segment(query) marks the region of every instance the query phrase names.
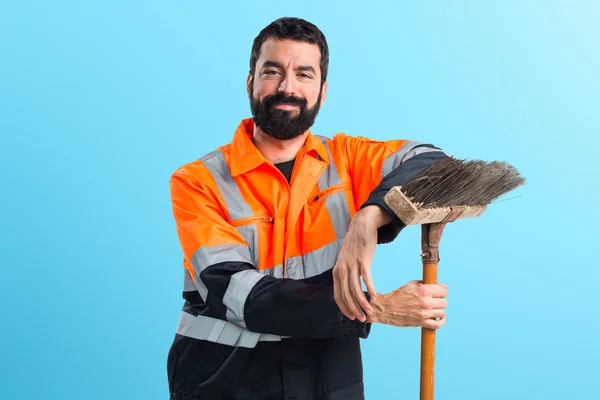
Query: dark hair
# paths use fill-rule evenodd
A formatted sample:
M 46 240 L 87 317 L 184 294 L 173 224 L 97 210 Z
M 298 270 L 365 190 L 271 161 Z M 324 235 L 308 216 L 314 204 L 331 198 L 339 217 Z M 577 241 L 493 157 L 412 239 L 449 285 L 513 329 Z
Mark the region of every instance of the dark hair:
M 264 28 L 254 40 L 251 53 L 250 62 L 250 73 L 254 78 L 256 63 L 259 57 L 262 44 L 269 38 L 284 39 L 313 44 L 317 44 L 321 52 L 320 64 L 322 83 L 326 81 L 329 59 L 329 54 L 328 47 L 325 36 L 317 26 L 305 20 L 298 18 L 284 17 L 274 21 Z

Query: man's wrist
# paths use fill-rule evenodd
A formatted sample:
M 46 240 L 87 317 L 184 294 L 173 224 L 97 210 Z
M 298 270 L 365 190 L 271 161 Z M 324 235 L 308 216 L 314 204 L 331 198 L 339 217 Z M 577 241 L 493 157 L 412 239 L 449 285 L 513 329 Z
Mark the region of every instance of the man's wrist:
M 369 205 L 363 208 L 356 213 L 361 218 L 365 218 L 366 221 L 372 221 L 378 229 L 379 228 L 391 222 L 392 218 L 387 211 L 378 205 L 372 204 L 374 205 Z
M 377 293 L 377 295 L 375 299 L 370 299 L 370 304 L 373 310 L 371 313 L 367 314 L 367 318 L 366 322 L 369 323 L 375 323 L 380 322 L 381 318 L 380 317 L 383 310 L 382 306 L 381 301 L 383 294 Z

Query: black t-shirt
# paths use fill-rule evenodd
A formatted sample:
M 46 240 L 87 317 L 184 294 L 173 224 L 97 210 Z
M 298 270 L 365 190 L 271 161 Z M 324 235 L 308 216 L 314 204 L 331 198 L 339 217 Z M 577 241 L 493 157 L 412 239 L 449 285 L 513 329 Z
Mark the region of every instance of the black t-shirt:
M 293 159 L 289 161 L 276 164 L 275 165 L 282 173 L 286 178 L 289 183 L 291 179 L 291 176 L 295 161 L 295 159 Z

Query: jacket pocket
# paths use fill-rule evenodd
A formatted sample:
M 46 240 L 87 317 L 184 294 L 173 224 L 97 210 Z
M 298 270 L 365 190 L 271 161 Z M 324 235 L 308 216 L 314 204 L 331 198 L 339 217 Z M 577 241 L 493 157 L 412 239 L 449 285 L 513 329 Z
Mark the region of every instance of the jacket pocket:
M 335 185 L 325 189 L 319 193 L 313 198 L 309 200 L 308 205 L 310 206 L 316 203 L 321 201 L 325 198 L 333 194 L 345 191 L 351 187 L 351 185 L 346 183 L 347 184 L 343 184 Z
M 258 270 L 260 260 L 259 259 L 259 231 L 267 232 L 271 232 L 274 222 L 274 218 L 266 216 L 257 216 L 255 217 L 251 217 L 239 219 L 230 222 L 231 225 L 236 228 L 245 241 L 249 249 L 252 262 Z

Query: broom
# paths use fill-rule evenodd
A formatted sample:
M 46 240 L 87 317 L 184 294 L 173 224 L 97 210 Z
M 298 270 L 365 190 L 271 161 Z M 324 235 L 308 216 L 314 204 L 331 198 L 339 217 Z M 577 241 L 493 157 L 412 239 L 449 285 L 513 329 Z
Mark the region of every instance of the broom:
M 449 157 L 436 162 L 403 185 L 392 188 L 383 199 L 406 225 L 422 224 L 422 242 L 423 284 L 437 284 L 437 270 L 439 259 L 439 243 L 446 223 L 460 219 L 480 216 L 491 202 L 500 196 L 524 184 L 525 180 L 514 167 L 507 163 L 495 161 L 488 163 L 479 160 L 465 161 Z M 422 327 L 421 340 L 421 361 L 420 400 L 434 400 L 435 330 Z

